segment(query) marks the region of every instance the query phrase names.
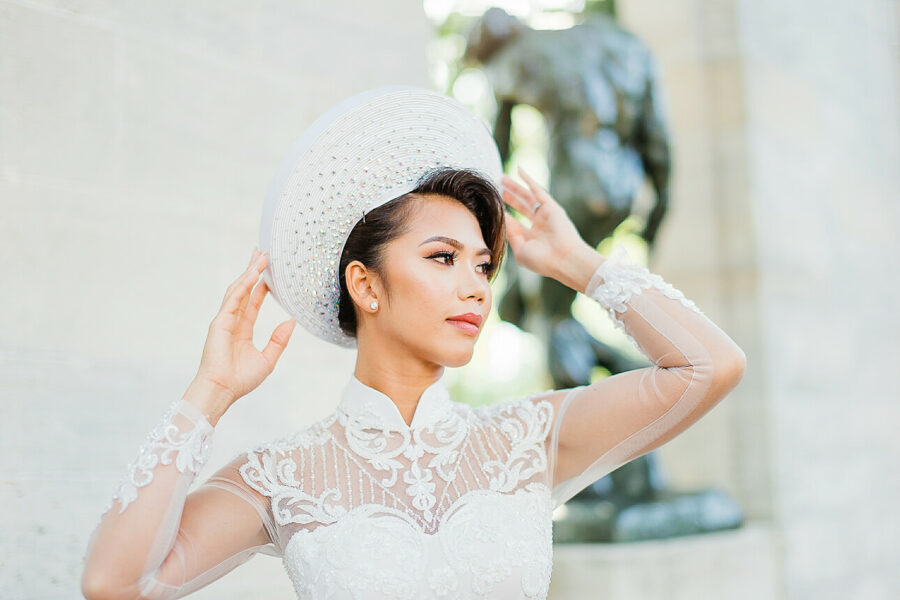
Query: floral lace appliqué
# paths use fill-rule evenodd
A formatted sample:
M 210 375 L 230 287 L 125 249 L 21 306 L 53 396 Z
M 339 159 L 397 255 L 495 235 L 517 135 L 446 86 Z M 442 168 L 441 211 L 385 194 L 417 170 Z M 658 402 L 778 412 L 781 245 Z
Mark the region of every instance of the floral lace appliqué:
M 530 397 L 517 401 L 508 403 L 499 411 L 498 428 L 510 443 L 509 454 L 498 460 L 489 460 L 484 462 L 480 468 L 490 477 L 490 489 L 505 492 L 512 491 L 522 482 L 545 470 L 547 466 L 547 459 L 543 443 L 547 437 L 552 421 L 552 405 L 548 402 L 535 403 Z
M 174 463 L 179 472 L 195 476 L 202 468 L 209 458 L 213 428 L 196 410 L 184 405 L 182 401 L 175 401 L 157 426 L 149 433 L 136 458 L 127 468 L 127 475 L 120 483 L 105 510 L 112 508 L 113 501 L 118 500 L 121 506 L 120 512 L 124 512 L 125 508 L 137 498 L 138 488 L 148 485 L 153 480 L 155 468 L 160 465 L 168 465 Z
M 583 293 L 593 299 L 606 309 L 615 326 L 637 347 L 640 347 L 627 331 L 618 313 L 624 313 L 627 309 L 626 303 L 634 296 L 650 288 L 655 288 L 667 297 L 677 300 L 686 307 L 702 314 L 698 307 L 679 290 L 666 281 L 659 275 L 651 272 L 644 266 L 634 263 L 623 246 L 618 246 L 593 274 Z
M 431 509 L 436 503 L 434 476 L 435 472 L 445 483 L 453 480 L 460 446 L 466 439 L 466 429 L 464 420 L 453 407 L 453 403 L 448 400 L 444 403 L 442 415 L 436 422 L 425 427 L 398 431 L 371 427 L 372 419 L 361 419 L 341 413 L 340 420 L 350 450 L 367 461 L 374 470 L 388 472 L 380 483 L 386 488 L 394 487 L 403 465 L 397 457 L 402 456 L 413 462 L 403 473 L 403 482 L 407 484 L 405 491 L 424 519 L 430 522 L 435 516 Z M 419 461 L 427 454 L 432 455 L 423 467 Z
M 444 598 L 546 598 L 552 561 L 552 526 L 545 443 L 552 423 L 553 405 L 534 396 L 476 409 L 456 402 L 431 414 L 432 419 L 420 427 L 379 429 L 376 418 L 365 418 L 366 405 L 361 404 L 289 437 L 256 447 L 238 469 L 245 483 L 268 499 L 287 570 L 301 598 L 395 599 Z

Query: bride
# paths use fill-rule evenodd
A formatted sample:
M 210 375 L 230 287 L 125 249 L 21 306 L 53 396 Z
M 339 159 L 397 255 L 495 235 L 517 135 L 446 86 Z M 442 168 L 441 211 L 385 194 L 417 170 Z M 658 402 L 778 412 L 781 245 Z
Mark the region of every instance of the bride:
M 279 556 L 301 598 L 546 598 L 552 565 L 552 511 L 596 479 L 673 438 L 703 416 L 740 382 L 747 362 L 741 348 L 678 290 L 618 250 L 606 258 L 584 242 L 562 206 L 522 169 L 523 185 L 502 174 L 497 150 L 484 124 L 452 99 L 425 89 L 394 85 L 352 96 L 315 121 L 290 151 L 272 185 L 264 208 L 259 249 L 229 287 L 211 324 L 195 378 L 144 442 L 92 535 L 85 560 L 81 588 L 88 599 L 185 597 L 260 553 Z M 545 277 L 551 277 L 594 300 L 654 364 L 575 388 L 546 391 L 477 409 L 452 399 L 441 378 L 445 368 L 468 364 L 492 305 L 492 287 L 507 241 L 519 264 Z M 271 374 L 297 322 L 322 340 L 356 350 L 355 368 L 334 398 L 335 412 L 311 425 L 237 455 L 192 493 L 188 489 L 207 460 L 215 426 L 232 405 Z M 261 351 L 252 342 L 256 317 L 268 293 L 294 318 L 279 324 Z

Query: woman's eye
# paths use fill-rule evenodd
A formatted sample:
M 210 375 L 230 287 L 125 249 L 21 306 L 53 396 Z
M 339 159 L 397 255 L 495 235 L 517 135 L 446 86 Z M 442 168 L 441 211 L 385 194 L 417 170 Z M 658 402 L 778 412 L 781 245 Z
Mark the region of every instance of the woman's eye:
M 456 258 L 456 254 L 444 251 L 440 252 L 436 252 L 427 258 L 436 258 L 434 259 L 446 258 L 450 259 L 450 263 L 443 263 L 445 264 L 449 264 L 453 262 Z
M 427 257 L 430 259 L 435 259 L 439 260 L 443 258 L 445 259 L 449 259 L 449 262 L 440 261 L 444 264 L 451 265 L 458 258 L 458 254 L 454 252 L 441 251 L 443 252 L 437 252 Z M 489 275 L 493 270 L 493 262 L 485 262 L 477 265 L 482 268 L 482 273 Z

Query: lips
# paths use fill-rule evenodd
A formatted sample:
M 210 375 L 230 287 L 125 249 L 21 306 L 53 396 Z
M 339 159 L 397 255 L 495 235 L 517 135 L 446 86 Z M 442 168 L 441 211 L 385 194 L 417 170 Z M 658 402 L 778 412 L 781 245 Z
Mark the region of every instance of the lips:
M 482 320 L 481 316 L 474 313 L 466 313 L 461 315 L 457 315 L 453 317 L 448 318 L 446 322 L 469 335 L 474 336 L 478 334 L 480 325 Z
M 482 316 L 474 313 L 467 313 L 458 315 L 448 318 L 448 320 L 455 321 L 461 321 L 469 323 L 479 328 L 482 321 Z

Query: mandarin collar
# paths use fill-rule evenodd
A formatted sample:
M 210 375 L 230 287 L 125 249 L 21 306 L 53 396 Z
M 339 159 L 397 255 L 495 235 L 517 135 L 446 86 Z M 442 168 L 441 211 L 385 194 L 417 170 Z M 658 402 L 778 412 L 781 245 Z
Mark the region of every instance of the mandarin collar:
M 426 388 L 421 395 L 410 426 L 406 424 L 398 408 L 389 396 L 361 382 L 355 375 L 352 373 L 343 390 L 338 409 L 356 422 L 357 427 L 402 431 L 434 425 L 453 407 L 449 392 L 441 378 Z

